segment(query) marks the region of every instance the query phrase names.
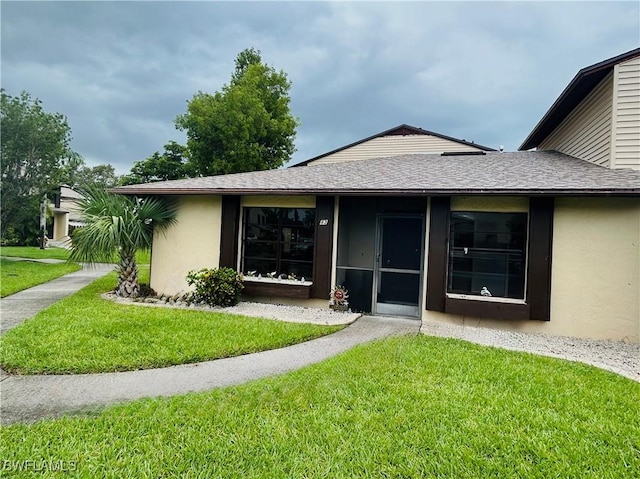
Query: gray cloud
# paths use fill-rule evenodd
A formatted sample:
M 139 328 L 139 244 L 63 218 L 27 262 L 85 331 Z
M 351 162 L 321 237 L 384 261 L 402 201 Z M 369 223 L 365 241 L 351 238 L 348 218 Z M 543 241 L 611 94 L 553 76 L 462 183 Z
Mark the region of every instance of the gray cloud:
M 639 46 L 640 8 L 636 2 L 416 3 L 129 2 L 2 2 L 2 85 L 11 95 L 25 89 L 42 100 L 46 109 L 66 114 L 73 131 L 73 146 L 91 164 L 112 163 L 120 173 L 127 172 L 135 161 L 145 158 L 171 140 L 184 141 L 184 134 L 173 127 L 175 116 L 184 112 L 187 100 L 198 90 L 214 92 L 230 79 L 236 53 L 251 45 L 262 51 L 265 62 L 286 72 L 294 84 L 291 92 L 293 113 L 301 119 L 294 161 L 300 161 L 402 123 L 406 123 L 495 147 L 516 148 L 579 69 Z

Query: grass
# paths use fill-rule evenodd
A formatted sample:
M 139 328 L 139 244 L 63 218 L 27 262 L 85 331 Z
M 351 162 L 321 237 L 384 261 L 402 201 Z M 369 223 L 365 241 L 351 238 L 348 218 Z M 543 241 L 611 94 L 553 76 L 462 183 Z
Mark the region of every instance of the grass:
M 88 373 L 144 369 L 196 362 L 234 356 L 281 347 L 305 341 L 337 331 L 340 327 L 289 323 L 220 313 L 117 304 L 99 297 L 100 293 L 113 290 L 116 280 L 115 273 L 110 273 L 73 295 L 49 307 L 21 325 L 7 332 L 0 340 L 0 362 L 6 371 L 17 374 L 55 374 Z M 148 281 L 148 268 L 142 268 L 141 281 Z
M 43 249 L 38 248 L 40 247 L 12 246 L 4 246 L 0 248 L 0 256 L 29 258 L 36 259 L 42 259 L 46 258 L 67 260 L 69 256 L 69 251 L 63 248 L 54 247 Z M 136 262 L 141 265 L 150 263 L 150 250 L 141 250 L 136 252 Z
M 111 407 L 92 416 L 77 416 L 0 428 L 0 457 L 12 464 L 31 459 L 72 462 L 76 471 L 24 474 L 20 477 L 253 478 L 284 478 L 419 477 L 640 478 L 640 384 L 590 366 L 470 344 L 461 341 L 421 336 L 389 339 L 364 345 L 331 359 L 293 373 L 225 389 L 170 398 L 149 399 Z
M 0 259 L 0 297 L 4 297 L 34 286 L 47 282 L 64 275 L 81 269 L 80 265 L 73 263 L 50 264 L 27 261 L 18 261 L 7 259 Z
M 35 259 L 54 259 L 67 260 L 69 256 L 69 251 L 63 248 L 53 247 L 44 249 L 34 246 L 2 246 L 0 249 L 0 256 L 13 257 L 19 257 Z

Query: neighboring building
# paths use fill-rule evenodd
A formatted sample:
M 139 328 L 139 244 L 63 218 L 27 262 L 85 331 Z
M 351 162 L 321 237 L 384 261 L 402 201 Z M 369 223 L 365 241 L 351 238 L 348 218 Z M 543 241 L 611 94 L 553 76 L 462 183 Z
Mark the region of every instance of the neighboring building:
M 73 229 L 83 225 L 80 219 L 80 211 L 76 203 L 77 200 L 83 198 L 79 193 L 66 185 L 61 185 L 59 192 L 55 197 L 52 207 L 53 217 L 53 236 L 51 240 L 58 243 L 63 243 L 69 240 L 69 236 Z
M 151 285 L 158 292 L 173 294 L 187 289 L 185 278 L 188 270 L 228 265 L 246 274 L 261 274 L 263 278 L 246 278 L 247 293 L 265 300 L 326 307 L 331 286 L 342 284 L 349 290 L 350 307 L 363 312 L 549 334 L 640 342 L 640 171 L 624 168 L 606 168 L 558 151 L 497 152 L 482 146 L 403 125 L 321 156 L 294 168 L 153 183 L 116 188 L 122 194 L 171 195 L 178 201 L 178 224 L 165 233 L 155 235 L 152 254 Z M 523 145 L 523 149 L 554 136 L 579 104 L 562 107 L 563 115 L 547 114 L 554 122 L 542 121 Z M 396 145 L 384 151 L 386 157 L 395 147 L 403 153 L 384 158 L 370 158 L 369 147 L 380 139 Z M 270 280 L 263 277 L 273 272 L 304 277 L 305 281 Z M 421 135 L 432 142 L 418 145 L 412 154 L 403 148 Z M 611 70 L 637 57 L 640 51 L 618 57 Z M 640 141 L 632 145 L 632 158 L 640 158 Z M 446 141 L 434 154 L 435 142 Z
M 496 151 L 495 149 L 444 135 L 404 124 L 366 138 L 299 163 L 292 166 L 311 166 L 321 164 L 395 156 L 416 153 L 440 153 L 446 151 L 466 152 L 471 151 Z
M 528 150 L 534 148 L 545 150 L 555 150 L 610 168 L 627 168 L 640 169 L 640 48 L 634 50 L 580 70 L 522 144 L 519 150 Z

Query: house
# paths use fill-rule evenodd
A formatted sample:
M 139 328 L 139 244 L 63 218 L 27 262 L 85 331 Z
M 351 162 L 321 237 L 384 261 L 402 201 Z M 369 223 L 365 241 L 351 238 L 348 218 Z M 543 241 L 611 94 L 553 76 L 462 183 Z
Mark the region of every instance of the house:
M 77 227 L 82 226 L 80 210 L 76 202 L 83 197 L 79 193 L 66 185 L 62 185 L 57 193 L 51 206 L 51 210 L 53 214 L 53 234 L 52 241 L 55 243 L 63 243 L 67 241 L 71 232 Z
M 188 289 L 184 278 L 189 270 L 226 265 L 246 274 L 246 293 L 266 300 L 326 307 L 332 286 L 340 284 L 348 288 L 350 307 L 368 313 L 548 334 L 640 342 L 640 170 L 640 148 L 638 103 L 626 99 L 640 96 L 640 49 L 581 70 L 516 152 L 504 152 L 405 125 L 381 133 L 287 169 L 178 180 L 115 188 L 122 194 L 174 196 L 178 203 L 178 225 L 154 237 L 150 285 L 158 292 L 173 294 Z M 292 279 L 273 279 L 265 277 L 275 272 Z M 594 103 L 605 111 L 598 115 Z

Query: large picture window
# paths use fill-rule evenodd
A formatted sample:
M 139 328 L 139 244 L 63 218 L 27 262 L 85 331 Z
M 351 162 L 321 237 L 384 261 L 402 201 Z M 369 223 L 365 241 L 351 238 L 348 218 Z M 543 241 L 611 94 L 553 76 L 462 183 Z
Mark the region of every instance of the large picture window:
M 293 275 L 299 278 L 311 279 L 313 274 L 315 209 L 307 208 L 248 207 L 244 209 L 242 269 L 245 274 L 253 270 L 264 277 L 270 273 Z
M 527 228 L 527 213 L 463 212 L 451 212 L 450 221 L 450 238 L 447 281 L 447 293 L 491 297 L 507 298 L 525 300 Z

